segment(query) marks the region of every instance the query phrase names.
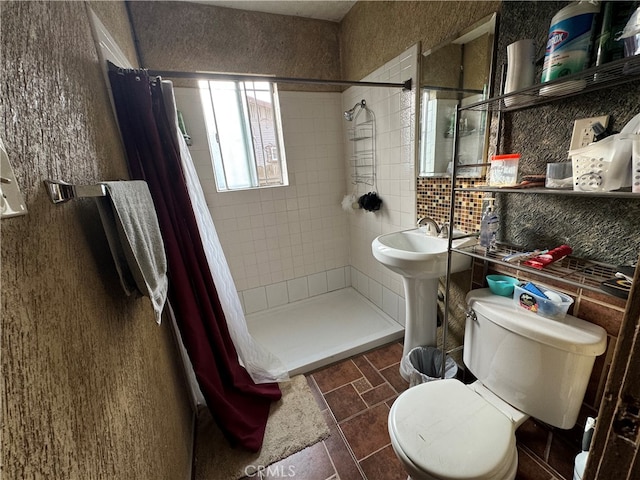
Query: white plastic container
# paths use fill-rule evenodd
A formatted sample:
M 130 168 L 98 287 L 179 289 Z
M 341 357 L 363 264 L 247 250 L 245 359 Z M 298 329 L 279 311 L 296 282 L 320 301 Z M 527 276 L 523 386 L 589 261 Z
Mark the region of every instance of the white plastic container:
M 610 191 L 631 186 L 631 168 L 632 146 L 639 135 L 620 133 L 608 137 L 600 141 L 579 149 L 569 151 L 572 162 L 573 171 L 574 191 Z
M 565 317 L 569 308 L 574 302 L 571 297 L 560 292 L 555 291 L 541 285 L 537 285 L 543 293 L 549 292 L 555 297 L 560 299 L 560 301 L 553 301 L 547 298 L 542 297 L 530 291 L 525 289 L 521 286 L 516 285 L 514 288 L 513 302 L 516 307 L 521 308 L 545 317 L 560 320 Z
M 559 163 L 548 163 L 546 172 L 545 185 L 546 188 L 557 189 L 571 189 L 573 186 L 573 177 L 572 162 L 561 162 Z
M 495 155 L 491 157 L 491 165 L 489 175 L 489 186 L 506 187 L 517 185 L 517 178 L 520 154 L 506 154 L 504 155 Z
M 583 451 L 576 456 L 574 464 L 573 480 L 582 480 L 588 457 L 589 452 Z

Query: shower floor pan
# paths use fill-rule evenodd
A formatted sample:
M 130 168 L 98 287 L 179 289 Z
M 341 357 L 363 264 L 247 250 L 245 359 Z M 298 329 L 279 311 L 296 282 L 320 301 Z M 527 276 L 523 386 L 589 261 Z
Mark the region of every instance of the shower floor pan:
M 291 375 L 305 373 L 402 338 L 404 333 L 404 328 L 353 288 L 345 288 L 246 316 L 249 330 L 256 340 L 282 360 Z

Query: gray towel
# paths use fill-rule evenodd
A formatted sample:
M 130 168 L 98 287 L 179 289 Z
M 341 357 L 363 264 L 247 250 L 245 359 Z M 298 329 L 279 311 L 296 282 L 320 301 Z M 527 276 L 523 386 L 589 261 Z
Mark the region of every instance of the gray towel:
M 123 288 L 127 295 L 141 294 L 150 298 L 154 309 L 157 324 L 161 323 L 161 315 L 167 296 L 168 282 L 166 274 L 167 264 L 164 247 L 153 202 L 146 181 L 127 181 L 125 182 L 104 182 L 108 192 L 107 197 L 96 198 L 101 219 Z

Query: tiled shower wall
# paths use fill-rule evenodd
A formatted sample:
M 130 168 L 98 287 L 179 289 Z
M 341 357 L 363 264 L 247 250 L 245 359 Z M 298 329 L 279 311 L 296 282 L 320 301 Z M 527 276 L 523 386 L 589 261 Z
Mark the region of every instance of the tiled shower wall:
M 400 277 L 381 266 L 371 255 L 371 242 L 379 234 L 411 227 L 415 224 L 415 169 L 414 165 L 415 89 L 405 92 L 401 88 L 353 87 L 342 93 L 279 92 L 290 185 L 286 187 L 220 193 L 216 192 L 197 89 L 176 88 L 176 100 L 194 144 L 190 148 L 218 234 L 246 313 L 251 313 L 351 285 L 394 319 L 404 322 L 403 290 Z M 377 181 L 374 187 L 351 184 L 350 149 L 346 133 L 348 125 L 342 113 L 364 98 L 376 117 L 376 145 Z M 368 81 L 400 83 L 417 75 L 417 45 L 378 69 L 363 80 Z M 340 204 L 345 194 L 361 195 L 375 189 L 383 200 L 383 208 L 375 213 L 358 210 L 346 213 Z
M 383 201 L 382 208 L 375 213 L 357 209 L 349 215 L 350 249 L 352 272 L 352 286 L 392 317 L 404 323 L 404 294 L 400 276 L 383 267 L 372 255 L 371 244 L 374 238 L 381 234 L 411 228 L 415 225 L 415 146 L 416 90 L 404 91 L 400 88 L 358 87 L 350 88 L 344 92 L 342 105 L 345 111 L 364 98 L 369 108 L 374 112 L 376 120 L 376 165 L 377 181 L 374 187 L 351 184 L 349 161 L 350 145 L 346 145 L 345 150 L 348 171 L 346 188 L 358 196 L 375 189 Z M 417 79 L 417 65 L 418 47 L 414 46 L 390 61 L 362 80 L 367 81 L 401 83 L 410 78 Z
M 344 194 L 345 172 L 343 160 L 343 121 L 341 97 L 340 93 L 279 92 L 286 154 L 290 186 L 220 193 L 216 191 L 197 88 L 176 88 L 176 102 L 184 117 L 187 129 L 193 141 L 190 150 L 233 277 L 247 313 L 301 299 L 349 284 L 348 258 L 349 254 L 347 217 L 340 204 Z

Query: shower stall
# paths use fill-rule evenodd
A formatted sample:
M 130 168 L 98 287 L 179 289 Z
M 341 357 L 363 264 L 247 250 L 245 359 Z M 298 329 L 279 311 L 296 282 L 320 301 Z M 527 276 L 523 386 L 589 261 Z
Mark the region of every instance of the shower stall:
M 403 334 L 404 302 L 401 279 L 378 264 L 371 254 L 371 242 L 379 234 L 413 227 L 415 223 L 415 127 L 416 91 L 358 85 L 341 92 L 314 92 L 280 91 L 279 97 L 289 179 L 289 186 L 228 192 L 216 192 L 198 90 L 191 88 L 175 88 L 176 101 L 191 139 L 190 151 L 252 334 L 256 340 L 282 359 L 292 374 L 305 372 L 401 338 Z M 376 120 L 374 182 L 354 182 L 351 159 L 352 147 L 347 134 L 350 122 L 367 109 L 374 112 Z M 418 48 L 414 47 L 381 67 L 363 80 L 370 82 L 399 82 L 416 77 Z M 372 192 L 382 199 L 382 208 L 376 212 L 357 208 L 343 209 L 341 202 L 347 195 L 356 198 Z

